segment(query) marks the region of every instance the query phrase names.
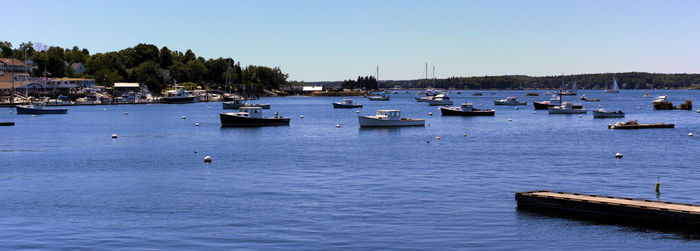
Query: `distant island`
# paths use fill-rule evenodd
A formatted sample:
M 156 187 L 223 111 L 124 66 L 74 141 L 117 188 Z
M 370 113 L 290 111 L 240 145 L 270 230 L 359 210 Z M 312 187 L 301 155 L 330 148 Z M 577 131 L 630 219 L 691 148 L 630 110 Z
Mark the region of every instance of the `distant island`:
M 377 81 L 378 88 L 400 88 L 404 89 L 415 88 L 470 89 L 559 89 L 562 85 L 562 76 L 540 76 L 506 75 L 499 76 L 454 77 L 439 79 L 394 80 Z M 700 74 L 672 74 L 637 72 L 626 72 L 622 73 L 607 73 L 564 75 L 563 80 L 568 89 L 575 82 L 578 89 L 607 89 L 612 87 L 613 76 L 616 78 L 621 89 L 700 89 Z M 353 80 L 343 81 L 304 82 L 303 85 L 317 85 L 329 88 L 340 88 Z

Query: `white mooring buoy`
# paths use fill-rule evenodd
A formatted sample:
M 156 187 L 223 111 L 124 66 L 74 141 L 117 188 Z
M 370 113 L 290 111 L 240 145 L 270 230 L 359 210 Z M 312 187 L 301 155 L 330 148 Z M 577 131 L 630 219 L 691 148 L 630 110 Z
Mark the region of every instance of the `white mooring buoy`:
M 340 128 L 341 126 L 342 125 L 338 124 L 337 123 L 336 128 Z
M 305 115 L 300 115 L 300 119 L 301 117 L 303 120 L 304 116 Z
M 578 118 L 582 118 L 582 115 L 578 115 Z
M 128 115 L 128 112 L 124 112 L 124 115 Z
M 201 125 L 198 123 L 193 124 L 196 126 L 197 126 Z
M 428 115 L 432 116 L 434 114 L 431 112 L 430 111 Z
M 533 114 L 536 114 L 538 112 L 534 111 L 533 110 Z
M 118 135 L 116 134 L 112 134 L 111 138 L 112 137 L 114 139 L 118 138 Z
M 615 155 L 616 158 L 622 158 L 623 156 L 624 155 L 620 152 L 617 152 Z
M 510 118 L 507 120 L 510 122 L 513 120 Z
M 194 150 L 194 153 L 197 154 L 198 152 L 198 150 Z
M 183 121 L 185 118 L 186 120 L 186 116 L 182 116 Z
M 212 161 L 211 157 L 209 156 L 205 156 L 204 158 L 204 162 L 208 163 Z
M 688 135 L 689 137 L 693 137 L 694 135 L 691 131 Z
M 514 110 L 517 110 L 520 109 L 516 106 L 515 108 L 514 106 Z

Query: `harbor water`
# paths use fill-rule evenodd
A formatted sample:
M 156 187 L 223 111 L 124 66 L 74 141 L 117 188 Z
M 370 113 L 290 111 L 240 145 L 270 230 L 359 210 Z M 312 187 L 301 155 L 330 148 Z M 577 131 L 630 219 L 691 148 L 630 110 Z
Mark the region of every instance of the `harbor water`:
M 70 106 L 67 115 L 18 115 L 0 107 L 0 121 L 14 121 L 17 125 L 0 129 L 0 249 L 239 249 L 546 249 L 700 249 L 700 234 L 549 216 L 515 209 L 514 192 L 533 190 L 550 190 L 619 196 L 700 204 L 700 112 L 700 92 L 683 90 L 623 90 L 618 94 L 587 90 L 563 99 L 583 104 L 587 115 L 549 115 L 545 109 L 534 112 L 532 101 L 548 100 L 550 95 L 525 96 L 529 91 L 483 91 L 483 96 L 470 96 L 476 91 L 449 94 L 456 105 L 469 100 L 477 108 L 496 108 L 494 117 L 442 117 L 437 107 L 415 101 L 416 92 L 392 94 L 390 101 L 372 101 L 356 96 L 353 102 L 365 104 L 363 109 L 333 109 L 332 103 L 344 97 L 266 97 L 254 102 L 272 104 L 264 113 L 291 117 L 290 126 L 251 128 L 221 128 L 219 118 L 221 103 L 84 106 Z M 426 118 L 426 127 L 359 129 L 357 115 L 372 115 L 379 109 L 400 109 L 404 117 Z M 674 123 L 674 129 L 609 130 L 606 125 L 632 118 L 642 123 Z M 652 99 L 666 94 L 676 106 L 689 99 L 695 102 L 694 110 L 653 111 Z M 625 111 L 625 119 L 592 119 L 592 112 L 600 103 L 608 110 Z M 493 100 L 510 96 L 528 101 L 528 106 L 493 106 Z M 583 102 L 577 99 L 585 93 L 588 98 L 600 98 L 602 102 Z M 661 184 L 659 198 L 653 189 L 658 178 Z M 212 163 L 204 163 L 204 156 L 211 156 Z M 625 157 L 614 158 L 618 151 Z

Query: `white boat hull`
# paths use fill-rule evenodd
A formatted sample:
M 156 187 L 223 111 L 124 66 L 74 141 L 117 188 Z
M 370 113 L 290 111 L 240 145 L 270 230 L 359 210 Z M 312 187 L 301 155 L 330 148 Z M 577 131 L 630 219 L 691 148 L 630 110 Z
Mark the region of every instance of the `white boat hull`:
M 556 107 L 549 107 L 548 110 L 549 114 L 586 114 L 588 110 L 584 109 L 560 109 Z
M 425 126 L 425 120 L 421 119 L 411 119 L 393 120 L 381 119 L 373 118 L 365 116 L 358 116 L 358 120 L 361 127 L 393 127 L 416 126 Z

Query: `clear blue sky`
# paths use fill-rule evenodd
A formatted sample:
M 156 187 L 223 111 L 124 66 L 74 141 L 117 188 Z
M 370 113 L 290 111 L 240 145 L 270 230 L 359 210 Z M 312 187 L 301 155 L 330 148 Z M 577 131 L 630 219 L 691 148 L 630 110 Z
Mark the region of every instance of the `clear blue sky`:
M 279 66 L 294 80 L 312 81 L 353 79 L 360 75 L 374 74 L 376 65 L 380 65 L 380 79 L 417 79 L 424 74 L 424 64 L 435 65 L 437 77 L 499 75 L 507 74 L 544 75 L 631 71 L 700 73 L 700 1 L 409 1 L 380 0 L 326 1 L 121 1 L 8 1 L 3 3 L 3 25 L 0 40 L 11 41 L 14 47 L 25 41 L 68 47 L 76 46 L 89 49 L 91 53 L 120 50 L 143 42 L 168 47 L 172 50 L 193 50 L 197 55 L 206 57 L 231 57 L 245 65 Z

